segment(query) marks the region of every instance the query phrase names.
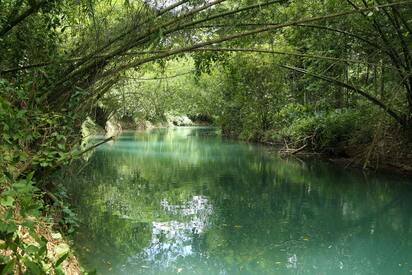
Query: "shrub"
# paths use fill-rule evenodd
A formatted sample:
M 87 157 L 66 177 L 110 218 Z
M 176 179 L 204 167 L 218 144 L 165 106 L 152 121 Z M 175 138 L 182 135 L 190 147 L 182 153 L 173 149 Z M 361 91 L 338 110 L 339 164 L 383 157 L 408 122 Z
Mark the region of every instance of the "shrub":
M 283 127 L 291 125 L 295 120 L 299 119 L 308 115 L 308 108 L 298 103 L 291 103 L 286 105 L 276 113 L 273 119 L 275 121 L 275 125 L 280 126 L 278 127 Z
M 344 154 L 345 147 L 362 127 L 363 116 L 361 112 L 353 109 L 338 109 L 328 112 L 319 112 L 307 113 L 292 121 L 290 125 L 282 128 L 280 132 L 282 137 L 285 138 L 296 146 L 301 146 L 307 144 L 312 150 L 320 152 L 325 152 L 339 155 Z

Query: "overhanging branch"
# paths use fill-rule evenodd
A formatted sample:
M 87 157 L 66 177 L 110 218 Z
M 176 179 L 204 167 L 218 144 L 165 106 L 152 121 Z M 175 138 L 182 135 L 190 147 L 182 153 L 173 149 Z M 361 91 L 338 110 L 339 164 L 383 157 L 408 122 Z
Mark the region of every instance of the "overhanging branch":
M 285 28 L 298 25 L 341 17 L 376 9 L 387 7 L 410 4 L 412 4 L 411 0 L 407 1 L 403 1 L 395 3 L 392 3 L 381 5 L 372 6 L 360 9 L 351 10 L 327 15 L 312 17 L 303 19 L 260 28 L 250 31 L 234 34 L 216 39 L 203 42 L 191 46 L 174 49 L 167 52 L 156 55 L 133 62 L 126 64 L 121 65 L 111 70 L 106 71 L 102 76 L 103 77 L 123 71 L 127 69 L 139 66 L 143 64 L 164 58 L 191 51 L 201 48 L 222 43 L 226 41 L 238 39 L 244 37 L 251 36 L 257 34 Z
M 327 76 L 316 74 L 304 69 L 288 65 L 278 65 L 281 67 L 301 73 L 323 80 L 341 87 L 343 87 L 351 90 L 362 96 L 375 105 L 379 107 L 384 110 L 387 114 L 393 118 L 402 126 L 406 126 L 406 121 L 400 117 L 397 113 L 382 102 L 377 99 L 371 95 L 354 86 L 336 79 Z

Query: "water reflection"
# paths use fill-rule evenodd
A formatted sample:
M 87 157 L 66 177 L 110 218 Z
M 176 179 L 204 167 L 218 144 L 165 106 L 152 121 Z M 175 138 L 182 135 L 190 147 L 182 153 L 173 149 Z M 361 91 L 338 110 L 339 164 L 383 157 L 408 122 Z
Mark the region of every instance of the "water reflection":
M 152 237 L 149 246 L 143 250 L 143 252 L 134 257 L 130 258 L 127 262 L 131 263 L 144 261 L 149 264 L 158 268 L 163 268 L 173 266 L 179 257 L 186 257 L 196 253 L 194 247 L 195 239 L 204 232 L 209 224 L 209 218 L 213 211 L 213 209 L 207 198 L 203 196 L 193 196 L 191 200 L 183 204 L 178 205 L 170 204 L 165 198 L 161 202 L 162 209 L 172 216 L 177 216 L 188 221 L 182 222 L 175 220 L 160 222 L 152 222 Z
M 76 241 L 80 257 L 86 266 L 96 267 L 101 274 L 371 274 L 408 274 L 412 268 L 412 203 L 411 199 L 412 191 L 407 179 L 398 179 L 384 175 L 366 176 L 358 171 L 344 170 L 319 161 L 303 162 L 277 158 L 264 147 L 243 144 L 222 139 L 213 129 L 185 128 L 138 133 L 126 133 L 112 145 L 103 146 L 94 155 L 87 166 L 81 169 L 76 165 L 65 171 L 58 180 L 66 183 L 82 223 Z

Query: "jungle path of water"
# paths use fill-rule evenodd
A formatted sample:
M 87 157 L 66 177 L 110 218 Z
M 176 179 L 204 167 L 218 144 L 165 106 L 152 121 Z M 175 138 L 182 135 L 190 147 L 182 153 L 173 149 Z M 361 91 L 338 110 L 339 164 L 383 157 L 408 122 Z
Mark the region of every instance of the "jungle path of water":
M 365 176 L 362 172 L 347 170 L 319 161 L 286 160 L 279 158 L 266 147 L 222 139 L 214 128 L 174 128 L 137 132 L 126 132 L 112 144 L 101 146 L 85 166 L 66 169 L 64 179 L 81 224 L 74 241 L 81 261 L 87 268 L 96 268 L 99 274 L 351 274 L 412 274 L 412 187 L 409 180 L 381 174 Z

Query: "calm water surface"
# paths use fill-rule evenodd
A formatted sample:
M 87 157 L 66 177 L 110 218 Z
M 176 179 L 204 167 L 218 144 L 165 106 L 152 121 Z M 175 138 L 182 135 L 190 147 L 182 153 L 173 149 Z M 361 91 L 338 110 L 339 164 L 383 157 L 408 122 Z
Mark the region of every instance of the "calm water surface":
M 96 268 L 99 274 L 352 274 L 412 274 L 412 188 L 409 180 L 381 175 L 366 176 L 358 171 L 345 170 L 319 161 L 306 162 L 280 159 L 264 147 L 222 139 L 213 128 L 179 128 L 125 133 L 116 142 L 100 147 L 85 166 L 75 165 L 65 171 L 64 178 L 81 223 L 75 242 L 80 259 L 87 268 Z

